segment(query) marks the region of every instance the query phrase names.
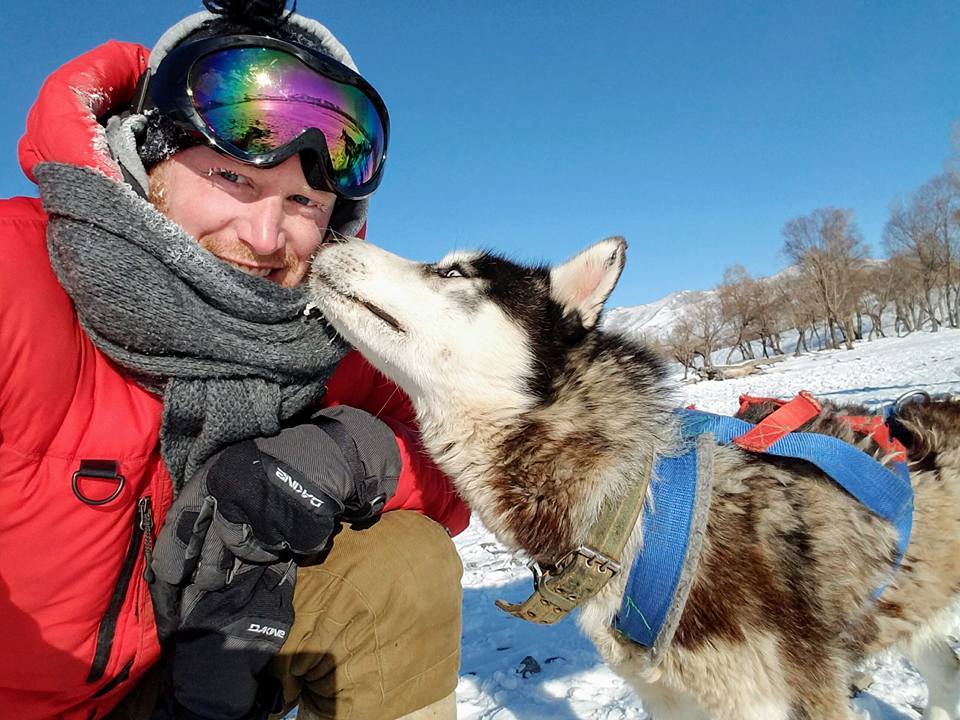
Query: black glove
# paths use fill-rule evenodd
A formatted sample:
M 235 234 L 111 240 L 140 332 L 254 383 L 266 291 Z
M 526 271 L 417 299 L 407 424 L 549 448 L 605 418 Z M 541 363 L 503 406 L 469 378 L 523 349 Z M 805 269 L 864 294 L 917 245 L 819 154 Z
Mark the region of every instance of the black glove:
M 292 598 L 295 576 L 292 556 L 316 554 L 327 546 L 341 518 L 354 522 L 374 517 L 394 493 L 401 464 L 393 433 L 382 422 L 358 409 L 340 406 L 322 411 L 311 423 L 283 430 L 277 436 L 235 443 L 211 458 L 185 486 L 171 508 L 155 545 L 151 587 L 160 638 L 172 645 L 168 650 L 175 699 L 197 717 L 244 718 L 236 710 L 249 706 L 256 691 L 256 676 L 282 645 L 293 620 Z M 216 699 L 210 679 L 214 674 L 222 677 L 223 700 Z M 225 712 L 211 716 L 197 713 L 221 706 Z M 170 717 L 193 717 L 183 713 Z
M 196 593 L 196 600 L 167 644 L 163 661 L 163 684 L 159 703 L 152 716 L 152 720 L 260 720 L 283 709 L 280 682 L 261 675 L 271 659 L 280 650 L 293 623 L 293 604 L 295 565 L 289 561 L 268 566 L 243 564 L 227 586 L 218 590 Z

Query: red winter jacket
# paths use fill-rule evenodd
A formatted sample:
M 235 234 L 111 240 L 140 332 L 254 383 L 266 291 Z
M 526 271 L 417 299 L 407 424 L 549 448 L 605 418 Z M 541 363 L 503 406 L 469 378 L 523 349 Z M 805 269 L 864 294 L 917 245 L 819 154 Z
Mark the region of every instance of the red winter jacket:
M 45 244 L 46 217 L 37 198 L 17 198 L 0 202 L 0 412 L 0 718 L 99 718 L 112 708 L 159 655 L 151 602 L 143 577 L 144 514 L 148 509 L 159 526 L 171 501 L 171 482 L 158 450 L 162 400 L 141 388 L 94 346 L 79 325 L 73 306 L 51 271 Z M 380 416 L 395 432 L 404 462 L 397 493 L 386 509 L 406 508 L 423 512 L 456 533 L 465 528 L 469 514 L 445 477 L 428 461 L 418 445 L 411 406 L 405 396 L 355 352 L 345 358 L 329 382 L 325 404 L 350 404 Z M 55 108 L 34 107 L 21 148 L 21 161 L 29 176 L 35 163 L 51 159 L 104 165 L 91 155 L 88 119 L 63 114 L 62 103 Z M 115 460 L 127 483 L 117 498 L 101 506 L 87 505 L 74 496 L 70 481 L 84 459 Z M 146 54 L 141 47 L 112 43 L 89 54 L 72 71 L 101 72 L 104 83 L 134 82 Z M 103 494 L 110 480 L 80 479 L 88 495 Z M 64 67 L 48 81 L 69 89 L 71 66 Z M 56 118 L 53 127 L 37 118 Z M 52 102 L 49 91 L 39 102 Z

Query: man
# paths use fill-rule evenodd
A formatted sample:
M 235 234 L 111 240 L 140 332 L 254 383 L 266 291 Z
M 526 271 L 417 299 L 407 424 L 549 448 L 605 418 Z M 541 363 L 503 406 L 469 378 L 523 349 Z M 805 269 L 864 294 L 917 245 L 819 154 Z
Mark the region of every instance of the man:
M 280 681 L 283 708 L 299 703 L 302 718 L 454 717 L 459 650 L 459 561 L 448 537 L 466 527 L 467 511 L 444 478 L 420 453 L 408 401 L 354 352 L 346 355 L 321 318 L 303 315 L 305 295 L 300 285 L 321 242 L 364 232 L 367 196 L 377 187 L 386 150 L 387 112 L 373 89 L 354 72 L 349 54 L 320 23 L 284 12 L 284 2 L 206 2 L 209 12 L 187 18 L 164 34 L 149 59 L 140 47 L 110 42 L 60 69 L 48 80 L 30 117 L 19 155 L 28 175 L 39 179 L 43 201 L 22 197 L 0 202 L 0 342 L 0 703 L 0 716 L 22 718 L 150 717 L 262 717 L 272 708 L 267 675 Z M 284 126 L 290 98 L 309 122 Z M 161 670 L 154 605 L 167 646 Z M 264 91 L 234 88 L 229 80 L 246 77 Z M 107 133 L 92 117 L 111 115 Z

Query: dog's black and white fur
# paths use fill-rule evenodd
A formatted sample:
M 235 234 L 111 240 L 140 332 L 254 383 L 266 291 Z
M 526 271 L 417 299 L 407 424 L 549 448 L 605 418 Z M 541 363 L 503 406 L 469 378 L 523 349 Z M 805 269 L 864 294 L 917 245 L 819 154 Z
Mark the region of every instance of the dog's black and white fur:
M 311 286 L 314 301 L 342 335 L 409 394 L 416 408 L 425 445 L 487 527 L 504 543 L 521 548 L 547 566 L 583 540 L 605 498 L 620 494 L 638 466 L 676 442 L 662 363 L 648 348 L 597 328 L 602 306 L 621 274 L 626 244 L 610 237 L 556 268 L 524 267 L 494 255 L 455 253 L 432 265 L 410 262 L 362 241 L 324 246 L 315 258 Z M 642 648 L 620 638 L 609 626 L 624 591 L 625 571 L 582 607 L 578 622 L 609 664 L 633 684 L 656 719 L 771 720 L 849 720 L 848 683 L 854 665 L 867 654 L 895 646 L 912 654 L 931 691 L 925 720 L 960 720 L 960 667 L 937 627 L 954 613 L 960 588 L 960 403 L 948 401 L 908 406 L 899 417 L 898 434 L 908 447 L 917 506 L 907 557 L 877 602 L 870 595 L 888 578 L 897 533 L 806 462 L 771 461 L 729 446 L 716 449 L 715 480 L 705 540 L 688 599 L 671 644 L 656 664 Z M 827 409 L 810 425 L 813 430 L 830 432 L 878 455 L 869 438 L 857 437 Z M 641 541 L 642 514 L 624 553 L 627 568 Z

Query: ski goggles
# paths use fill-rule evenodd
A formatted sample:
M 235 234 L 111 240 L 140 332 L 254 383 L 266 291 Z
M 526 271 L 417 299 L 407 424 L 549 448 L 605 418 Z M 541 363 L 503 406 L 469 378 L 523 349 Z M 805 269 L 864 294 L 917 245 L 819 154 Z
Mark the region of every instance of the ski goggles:
M 311 186 L 353 200 L 369 196 L 380 183 L 386 155 L 390 122 L 384 102 L 374 88 L 357 73 L 327 56 L 287 42 L 263 36 L 236 35 L 210 38 L 179 45 L 163 58 L 152 77 L 147 78 L 136 103 L 137 112 L 153 108 L 190 133 L 199 136 L 221 152 L 243 162 L 270 168 L 299 152 L 306 179 Z

